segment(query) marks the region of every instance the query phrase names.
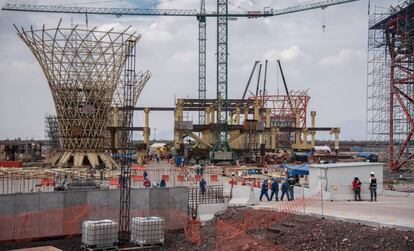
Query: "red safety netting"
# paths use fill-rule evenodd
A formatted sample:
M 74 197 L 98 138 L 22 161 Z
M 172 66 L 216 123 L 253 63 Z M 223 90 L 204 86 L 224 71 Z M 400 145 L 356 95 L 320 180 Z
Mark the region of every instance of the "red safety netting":
M 86 220 L 90 220 L 111 219 L 118 222 L 119 213 L 119 209 L 110 207 L 81 205 L 62 209 L 47 210 L 23 213 L 14 215 L 0 216 L 0 242 L 11 241 L 26 241 L 34 239 L 49 237 L 77 235 L 81 233 L 82 222 Z M 158 216 L 165 220 L 165 230 L 171 230 L 184 229 L 186 238 L 193 243 L 201 243 L 199 230 L 200 226 L 198 221 L 190 220 L 188 216 L 182 211 L 173 209 L 169 210 L 151 210 L 131 209 L 130 216 L 133 217 Z

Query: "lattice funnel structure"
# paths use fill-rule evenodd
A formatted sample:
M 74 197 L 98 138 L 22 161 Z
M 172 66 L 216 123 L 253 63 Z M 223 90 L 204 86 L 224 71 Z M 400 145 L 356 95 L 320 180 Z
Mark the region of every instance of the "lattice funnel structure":
M 90 166 L 94 167 L 100 164 L 104 164 L 109 168 L 115 168 L 117 165 L 105 148 L 113 101 L 117 87 L 121 79 L 127 57 L 141 36 L 127 30 L 118 33 L 112 29 L 108 31 L 98 31 L 96 27 L 90 30 L 81 29 L 76 26 L 72 28 L 60 28 L 60 21 L 57 28 L 43 28 L 39 30 L 26 30 L 16 28 L 19 36 L 31 50 L 39 63 L 46 77 L 54 100 L 59 126 L 59 137 L 61 150 L 51 160 L 52 164 L 65 167 L 74 167 Z

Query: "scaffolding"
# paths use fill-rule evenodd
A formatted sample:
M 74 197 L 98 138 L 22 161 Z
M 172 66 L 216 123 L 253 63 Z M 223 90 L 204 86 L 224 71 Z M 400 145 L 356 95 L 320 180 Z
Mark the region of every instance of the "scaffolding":
M 47 145 L 51 150 L 55 150 L 59 149 L 60 145 L 59 140 L 59 127 L 58 120 L 56 115 L 46 115 L 45 118 L 45 136 L 47 144 Z
M 385 159 L 392 170 L 412 167 L 414 155 L 413 149 L 414 142 L 412 138 L 414 131 L 414 99 L 414 84 L 413 43 L 412 38 L 414 31 L 414 1 L 405 1 L 404 2 L 388 9 L 375 7 L 370 15 L 369 23 L 368 50 L 367 117 L 367 139 L 382 147 L 382 152 L 386 152 Z M 381 147 L 377 148 L 381 151 Z

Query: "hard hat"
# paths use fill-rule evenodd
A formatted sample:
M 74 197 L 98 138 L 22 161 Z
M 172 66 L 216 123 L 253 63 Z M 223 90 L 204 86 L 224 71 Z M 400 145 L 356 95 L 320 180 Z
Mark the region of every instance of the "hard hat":
M 369 174 L 374 175 L 374 172 L 372 172 Z
M 355 176 L 355 178 L 358 178 L 358 176 Z

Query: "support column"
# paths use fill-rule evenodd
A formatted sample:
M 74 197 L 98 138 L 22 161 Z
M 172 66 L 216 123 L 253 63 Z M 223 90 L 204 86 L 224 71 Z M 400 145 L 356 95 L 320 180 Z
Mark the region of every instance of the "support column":
M 206 108 L 205 113 L 205 124 L 208 125 L 210 124 L 210 109 L 208 108 Z
M 316 111 L 311 111 L 310 116 L 311 114 L 311 127 L 314 128 L 315 128 L 315 121 Z M 312 131 L 310 132 L 311 136 L 311 146 L 314 147 L 315 145 L 315 137 L 316 131 Z
M 265 125 L 266 129 L 269 129 L 270 129 L 271 125 L 270 115 L 271 113 L 271 109 L 266 109 L 265 118 Z M 271 148 L 271 132 L 269 132 L 269 130 L 266 131 L 268 132 L 264 133 L 266 146 L 267 149 Z
M 183 116 L 183 106 L 184 102 L 182 99 L 178 99 L 177 101 L 175 113 L 175 124 L 174 131 L 175 129 L 174 138 L 174 147 L 176 150 L 177 152 L 180 148 L 182 139 L 182 133 L 180 129 L 181 124 L 182 126 Z
M 145 108 L 144 111 L 144 133 L 143 131 L 144 137 L 144 143 L 146 146 L 148 151 L 149 149 L 150 134 L 149 121 L 149 112 L 150 112 L 149 108 Z
M 236 125 L 240 125 L 240 108 L 238 107 L 236 108 L 235 123 Z
M 257 120 L 259 122 L 261 121 L 260 114 L 260 100 L 258 99 L 256 99 L 254 105 L 254 120 Z
M 272 128 L 271 131 L 271 148 L 275 153 L 277 149 L 277 136 L 279 132 L 279 128 Z
M 248 118 L 249 109 L 248 106 L 245 106 L 244 109 L 244 120 L 245 122 Z
M 215 110 L 213 105 L 211 106 L 210 107 L 210 123 L 213 123 L 214 125 L 215 121 Z
M 295 143 L 296 145 L 300 145 L 301 141 L 301 131 L 296 130 L 295 133 Z M 300 113 L 298 110 L 296 113 L 296 117 L 295 126 L 296 128 L 300 128 Z
M 331 132 L 329 133 L 334 134 L 335 138 L 335 142 L 334 145 L 336 153 L 338 150 L 339 152 L 339 140 L 340 128 L 332 128 Z

